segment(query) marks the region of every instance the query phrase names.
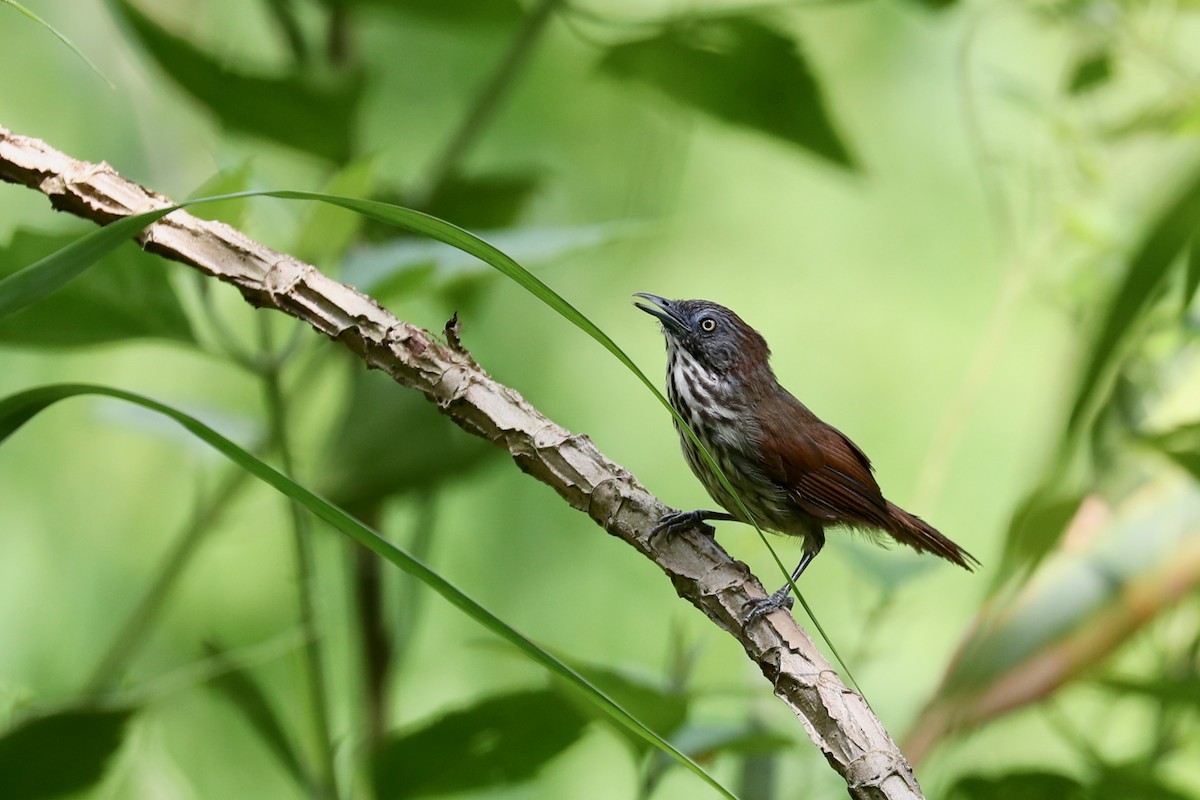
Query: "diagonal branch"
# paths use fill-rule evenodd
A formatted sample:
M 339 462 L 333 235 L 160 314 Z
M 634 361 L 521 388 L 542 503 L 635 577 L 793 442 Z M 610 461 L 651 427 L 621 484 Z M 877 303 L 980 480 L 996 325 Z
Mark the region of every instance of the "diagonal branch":
M 778 611 L 744 629 L 742 608 L 749 599 L 765 596 L 762 586 L 743 563 L 734 560 L 712 539 L 696 529 L 650 541 L 646 533 L 668 508 L 625 469 L 606 458 L 585 435 L 572 434 L 543 415 L 514 390 L 493 380 L 464 350 L 444 344 L 427 331 L 399 320 L 369 297 L 320 273 L 315 267 L 261 245 L 228 225 L 200 219 L 178 210 L 146 229 L 138 238 L 144 248 L 236 286 L 251 305 L 283 311 L 349 348 L 371 368 L 382 369 L 402 384 L 421 392 L 462 428 L 509 451 L 518 467 L 554 489 L 564 500 L 652 561 L 669 577 L 676 591 L 737 640 L 773 686 L 775 694 L 794 712 L 833 768 L 845 779 L 851 797 L 869 800 L 923 797 L 909 763 L 860 695 L 846 687 L 792 616 Z M 16 135 L 0 126 L 0 179 L 46 193 L 55 208 L 101 223 L 173 204 L 167 198 L 119 176 L 109 165 L 77 161 L 38 140 Z

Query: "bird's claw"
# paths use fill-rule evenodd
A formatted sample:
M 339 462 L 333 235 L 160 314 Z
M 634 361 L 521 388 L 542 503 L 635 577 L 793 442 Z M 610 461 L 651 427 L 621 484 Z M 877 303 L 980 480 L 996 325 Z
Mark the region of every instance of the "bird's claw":
M 758 598 L 752 598 L 744 604 L 743 609 L 747 610 L 744 626 L 749 626 L 763 617 L 775 611 L 783 609 L 791 610 L 794 604 L 794 600 L 789 593 L 790 586 L 785 586 L 778 590 L 768 597 Z
M 711 537 L 715 537 L 715 527 L 705 522 L 702 511 L 679 511 L 663 515 L 660 519 L 649 531 L 649 539 L 653 540 L 659 535 L 663 533 L 677 532 L 689 528 L 695 528 L 699 530 L 705 535 Z

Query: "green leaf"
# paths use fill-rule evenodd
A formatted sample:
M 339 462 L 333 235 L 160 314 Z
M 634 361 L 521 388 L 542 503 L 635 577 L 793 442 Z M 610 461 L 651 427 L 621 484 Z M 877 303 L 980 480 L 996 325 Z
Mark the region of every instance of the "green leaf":
M 742 767 L 739 793 L 746 798 L 771 798 L 778 794 L 770 790 L 775 780 L 778 765 L 774 756 L 796 744 L 789 738 L 763 729 L 761 725 L 752 723 L 747 725 L 713 725 L 685 724 L 673 738 L 678 746 L 695 760 L 707 763 L 721 755 L 742 756 Z M 649 782 L 658 783 L 674 763 L 658 754 L 648 770 Z
M 580 674 L 653 730 L 665 736 L 670 736 L 684 724 L 688 714 L 690 699 L 686 693 L 672 690 L 654 683 L 614 669 L 593 665 L 573 663 L 573 668 Z M 644 752 L 649 746 L 645 739 L 619 726 L 615 726 L 636 752 Z M 570 684 L 558 684 L 567 691 L 566 698 L 574 700 L 578 698 L 578 693 Z
M 1165 707 L 1180 708 L 1191 707 L 1193 711 L 1200 711 L 1200 675 L 1192 674 L 1177 678 L 1161 676 L 1151 680 L 1112 678 L 1099 679 L 1098 685 L 1122 697 L 1135 696 L 1156 701 Z
M 489 458 L 499 456 L 501 451 L 484 440 L 466 434 L 418 393 L 399 385 L 387 375 L 359 368 L 354 370 L 349 401 L 321 460 L 322 476 L 319 482 L 322 492 L 333 502 L 351 509 L 371 507 L 394 495 L 409 491 L 429 488 L 445 481 L 463 476 Z
M 1186 313 L 1195 299 L 1197 292 L 1200 288 L 1200 231 L 1193 238 L 1188 251 L 1182 306 L 1182 312 Z
M 522 7 L 514 0 L 357 0 L 362 5 L 393 9 L 418 17 L 441 23 L 465 27 L 484 25 L 510 24 L 519 21 L 523 15 Z
M 100 70 L 79 48 L 64 35 L 36 14 L 15 0 L 0 0 L 0 3 L 8 5 L 46 29 L 73 52 L 97 75 L 108 84 L 109 88 L 115 90 L 115 84 L 106 76 Z
M 943 11 L 957 4 L 959 0 L 907 0 L 912 4 L 920 6 L 932 11 Z
M 707 761 L 720 754 L 734 754 L 745 755 L 771 753 L 787 750 L 796 744 L 791 737 L 765 729 L 760 725 L 723 725 L 689 724 L 680 729 L 675 739 L 676 744 L 693 758 L 699 761 Z
M 1101 766 L 1093 780 L 1090 794 L 1091 798 L 1120 798 L 1120 800 L 1195 800 L 1195 796 L 1189 792 L 1184 792 L 1169 785 L 1161 780 L 1157 767 L 1144 763 L 1135 762 L 1115 765 L 1107 764 Z
M 172 206 L 116 220 L 75 240 L 63 248 L 33 264 L 0 280 L 0 321 L 53 293 L 94 265 L 97 261 L 150 224 L 179 207 Z
M 157 338 L 191 343 L 195 340 L 189 320 L 171 284 L 164 262 L 129 245 L 102 258 L 100 265 L 57 291 L 48 283 L 35 293 L 46 292 L 40 300 L 0 318 L 0 342 L 29 346 L 79 346 L 142 338 Z M 78 233 L 48 234 L 22 230 L 15 232 L 7 247 L 0 249 L 0 279 L 7 279 L 16 266 L 36 261 L 47 253 L 61 250 L 80 238 Z M 0 280 L 0 305 L 4 304 L 8 291 L 14 291 L 6 281 Z
M 1072 440 L 1090 420 L 1110 390 L 1126 337 L 1143 318 L 1152 301 L 1161 293 L 1176 259 L 1200 228 L 1200 167 L 1197 167 L 1172 202 L 1163 208 L 1147 229 L 1129 260 L 1126 272 L 1109 301 L 1098 333 L 1092 345 L 1076 391 L 1067 426 L 1067 439 Z
M 26 720 L 0 736 L 0 778 L 4 796 L 24 800 L 58 797 L 83 791 L 100 780 L 110 759 L 121 745 L 127 724 L 134 713 L 133 709 L 84 709 L 63 710 Z
M 61 400 L 81 395 L 101 395 L 132 403 L 170 418 L 256 477 L 303 506 L 316 516 L 378 555 L 423 582 L 460 610 L 556 676 L 571 683 L 610 717 L 667 752 L 724 796 L 733 798 L 733 794 L 682 753 L 560 660 L 516 630 L 417 559 L 352 518 L 345 512 L 300 485 L 194 418 L 174 408 L 126 391 L 104 386 L 63 384 L 39 387 L 12 395 L 0 401 L 0 443 L 42 410 Z
M 1177 427 L 1167 432 L 1145 437 L 1144 441 L 1175 461 L 1178 465 L 1189 472 L 1195 480 L 1200 481 L 1200 422 L 1195 422 Z
M 386 800 L 475 791 L 518 783 L 533 777 L 540 768 L 579 739 L 590 720 L 551 690 L 524 691 L 487 698 L 468 708 L 452 712 L 417 729 L 386 738 L 371 764 L 376 798 Z
M 425 206 L 426 213 L 452 222 L 460 227 L 478 230 L 493 230 L 512 226 L 532 197 L 540 182 L 538 177 L 530 173 L 493 173 L 471 176 L 451 175 L 437 187 Z
M 1062 774 L 1046 771 L 1015 771 L 993 776 L 970 775 L 959 779 L 946 795 L 951 800 L 1037 800 L 1089 800 L 1084 786 L 1075 779 Z
M 1067 88 L 1068 93 L 1072 95 L 1080 95 L 1099 88 L 1109 81 L 1112 76 L 1111 55 L 1107 49 L 1100 49 L 1084 55 L 1073 67 L 1068 81 Z
M 325 269 L 338 263 L 362 227 L 363 217 L 323 204 L 314 204 L 308 209 L 300 229 L 299 238 L 292 249 L 294 256 Z M 375 159 L 367 158 L 349 164 L 330 179 L 323 190 L 328 193 L 342 195 L 359 196 L 370 195 L 375 183 Z
M 863 537 L 844 537 L 833 545 L 840 554 L 846 556 L 854 563 L 857 574 L 870 578 L 884 593 L 894 592 L 920 575 L 937 568 L 931 559 L 920 557 L 917 553 L 900 552 L 895 549 L 885 550 Z
M 775 754 L 751 754 L 742 759 L 738 785 L 739 794 L 746 800 L 776 800 L 781 797 L 779 775 L 781 758 Z
M 223 651 L 212 645 L 206 645 L 206 652 L 221 672 L 212 682 L 213 689 L 224 695 L 255 732 L 279 762 L 301 787 L 308 788 L 314 785 L 284 728 L 271 706 L 266 695 L 247 672 L 230 659 Z
M 246 74 L 226 65 L 225 61 L 198 47 L 186 38 L 168 32 L 126 0 L 113 0 L 113 6 L 146 52 L 162 70 L 184 90 L 216 116 L 227 129 L 270 140 L 337 163 L 345 162 L 353 155 L 355 123 L 364 85 L 361 74 L 333 83 L 303 76 L 267 77 Z
M 357 247 L 347 255 L 342 275 L 344 280 L 373 295 L 384 294 L 393 297 L 428 289 L 445 292 L 458 284 L 471 284 L 483 276 L 494 276 L 498 270 L 474 255 L 437 241 L 408 238 L 394 239 L 390 241 Z M 583 249 L 596 247 L 635 234 L 640 228 L 634 223 L 613 222 L 589 225 L 550 227 L 524 227 L 491 232 L 487 238 L 495 247 L 525 265 L 544 263 Z
M 1126 118 L 1102 127 L 1102 135 L 1107 142 L 1122 143 L 1126 140 L 1141 136 L 1165 137 L 1194 136 L 1200 131 L 1200 104 L 1190 92 L 1176 96 L 1172 95 L 1131 111 Z
M 1060 474 L 1056 474 L 1050 478 L 1048 483 L 1038 487 L 1023 500 L 1014 512 L 1006 536 L 1003 560 L 994 578 L 997 586 L 1022 564 L 1032 564 L 1048 553 L 1061 538 L 1084 498 L 1084 492 L 1071 488 Z
M 235 167 L 222 170 L 208 179 L 189 196 L 194 199 L 222 195 L 237 195 L 230 199 L 205 203 L 196 210 L 195 215 L 204 219 L 220 221 L 235 227 L 242 226 L 249 198 L 243 194 L 250 187 L 253 174 L 251 162 L 247 159 Z
M 828 114 L 818 79 L 794 41 L 750 16 L 722 16 L 697 19 L 692 17 L 670 21 L 653 36 L 609 48 L 600 67 L 616 77 L 640 81 L 667 93 L 677 101 L 726 122 L 769 135 L 806 150 L 841 167 L 856 169 L 855 161 Z

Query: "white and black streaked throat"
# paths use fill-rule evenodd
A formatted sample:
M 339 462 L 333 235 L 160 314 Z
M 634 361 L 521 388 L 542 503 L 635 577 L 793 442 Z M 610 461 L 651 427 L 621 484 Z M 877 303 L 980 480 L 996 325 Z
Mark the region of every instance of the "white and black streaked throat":
M 728 379 L 711 371 L 684 348 L 679 346 L 668 336 L 667 388 L 669 402 L 694 429 L 711 427 L 716 425 L 737 423 L 737 416 L 729 402 L 732 394 Z

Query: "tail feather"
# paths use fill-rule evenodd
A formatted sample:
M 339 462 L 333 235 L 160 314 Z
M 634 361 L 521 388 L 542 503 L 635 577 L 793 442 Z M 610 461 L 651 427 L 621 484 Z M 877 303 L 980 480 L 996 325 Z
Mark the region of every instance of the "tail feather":
M 889 515 L 895 524 L 887 530 L 896 540 L 918 551 L 931 553 L 954 563 L 971 572 L 981 564 L 976 558 L 921 519 L 888 501 L 887 506 Z

